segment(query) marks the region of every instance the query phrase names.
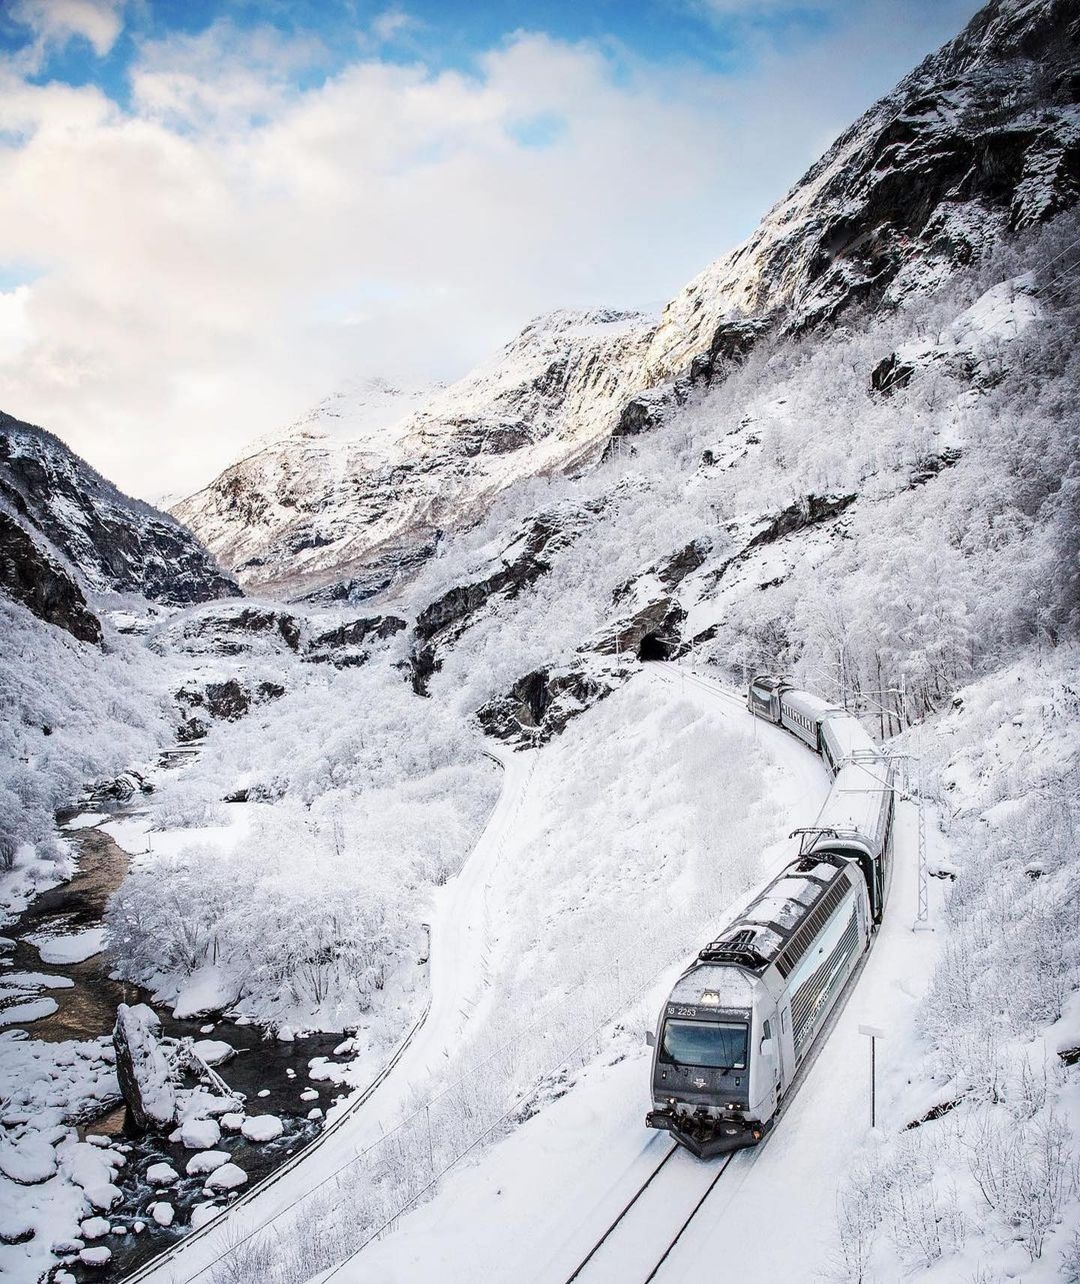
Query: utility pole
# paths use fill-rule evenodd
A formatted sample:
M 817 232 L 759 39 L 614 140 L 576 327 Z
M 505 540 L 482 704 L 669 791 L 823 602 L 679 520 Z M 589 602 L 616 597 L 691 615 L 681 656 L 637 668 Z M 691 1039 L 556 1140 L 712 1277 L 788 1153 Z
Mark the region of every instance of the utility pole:
M 859 1033 L 870 1038 L 871 1056 L 870 1094 L 871 1116 L 871 1128 L 876 1128 L 876 1039 L 885 1037 L 884 1031 L 878 1027 L 860 1024 Z

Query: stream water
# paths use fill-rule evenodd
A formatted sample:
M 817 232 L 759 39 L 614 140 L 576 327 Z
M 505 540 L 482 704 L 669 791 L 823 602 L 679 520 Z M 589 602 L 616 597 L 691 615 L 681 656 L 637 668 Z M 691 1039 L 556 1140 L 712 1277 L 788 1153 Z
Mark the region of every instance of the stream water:
M 218 1146 L 248 1174 L 249 1185 L 273 1170 L 321 1128 L 321 1121 L 307 1117 L 315 1107 L 324 1112 L 344 1090 L 329 1082 L 311 1082 L 308 1063 L 316 1057 L 345 1062 L 333 1054 L 343 1035 L 310 1036 L 280 1043 L 256 1027 L 211 1014 L 197 1020 L 180 1021 L 152 1001 L 145 989 L 113 978 L 106 952 L 77 963 L 45 964 L 29 937 L 66 935 L 102 926 L 107 899 L 127 872 L 129 857 L 109 835 L 96 827 L 65 831 L 78 851 L 77 871 L 69 881 L 39 895 L 5 934 L 15 945 L 4 959 L 4 970 L 66 978 L 72 986 L 42 990 L 58 1004 L 55 1013 L 19 1023 L 31 1039 L 48 1041 L 85 1040 L 111 1035 L 118 1003 L 149 1003 L 157 1013 L 167 1036 L 221 1039 L 237 1050 L 217 1071 L 235 1094 L 244 1094 L 247 1114 L 276 1114 L 286 1126 L 281 1138 L 257 1145 L 225 1131 Z M 124 1200 L 107 1214 L 114 1230 L 106 1238 L 113 1257 L 107 1269 L 66 1266 L 78 1279 L 115 1280 L 187 1232 L 191 1207 L 206 1200 L 203 1178 L 183 1175 L 193 1152 L 163 1136 L 125 1137 L 125 1110 L 119 1099 L 104 1104 L 101 1116 L 80 1126 L 80 1135 L 105 1134 L 127 1148 L 127 1161 L 115 1178 Z M 165 1161 L 182 1175 L 166 1192 L 152 1188 L 145 1177 L 148 1166 Z M 163 1198 L 174 1206 L 174 1226 L 162 1229 L 147 1213 L 147 1206 Z

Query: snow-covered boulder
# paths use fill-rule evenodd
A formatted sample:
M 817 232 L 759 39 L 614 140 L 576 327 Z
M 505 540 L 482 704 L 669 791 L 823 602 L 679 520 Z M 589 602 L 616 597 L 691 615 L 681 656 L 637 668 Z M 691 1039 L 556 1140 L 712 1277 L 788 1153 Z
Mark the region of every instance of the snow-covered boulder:
M 212 1202 L 203 1202 L 193 1207 L 190 1216 L 190 1229 L 197 1230 L 205 1225 L 221 1211 L 221 1206 Z
M 181 1127 L 181 1142 L 188 1149 L 202 1151 L 212 1149 L 216 1146 L 220 1139 L 220 1128 L 216 1121 L 210 1119 L 192 1118 L 184 1121 Z
M 206 1150 L 194 1154 L 188 1161 L 186 1167 L 187 1175 L 192 1176 L 210 1173 L 226 1164 L 229 1160 L 228 1152 L 220 1150 Z
M 175 1183 L 179 1177 L 178 1172 L 169 1163 L 161 1162 L 150 1165 L 146 1172 L 146 1179 L 153 1187 L 166 1187 Z
M 160 1045 L 161 1027 L 158 1017 L 147 1005 L 119 1004 L 113 1038 L 116 1055 L 116 1069 L 121 1089 L 135 1125 L 142 1130 L 161 1130 L 175 1123 L 177 1110 L 176 1093 L 169 1061 Z
M 238 1111 L 231 1111 L 222 1115 L 219 1121 L 221 1128 L 225 1131 L 233 1133 L 237 1133 L 241 1131 L 246 1117 L 245 1113 Z
M 228 1042 L 221 1040 L 204 1039 L 196 1041 L 192 1046 L 194 1052 L 207 1066 L 216 1066 L 229 1060 L 235 1053 L 235 1049 Z
M 267 1114 L 247 1118 L 243 1123 L 241 1130 L 243 1136 L 250 1141 L 260 1143 L 271 1141 L 282 1135 L 284 1128 L 282 1121 L 276 1116 Z
M 172 1225 L 175 1215 L 174 1205 L 166 1201 L 158 1201 L 148 1206 L 147 1210 L 157 1225 L 166 1228 Z
M 214 1170 L 208 1178 L 206 1184 L 209 1189 L 220 1191 L 230 1191 L 238 1188 L 247 1182 L 248 1178 L 247 1173 L 237 1165 L 230 1162 L 222 1165 Z
M 80 1223 L 80 1232 L 85 1239 L 92 1240 L 100 1239 L 110 1232 L 110 1224 L 109 1220 L 98 1215 L 84 1220 Z
M 80 1261 L 87 1266 L 100 1268 L 105 1266 L 110 1262 L 112 1255 L 111 1250 L 104 1246 L 95 1246 L 82 1249 L 79 1254 Z
M 27 1135 L 14 1142 L 6 1141 L 0 1144 L 0 1172 L 19 1185 L 35 1185 L 49 1180 L 56 1172 L 57 1160 L 54 1148 L 38 1136 Z
M 122 1199 L 121 1190 L 112 1182 L 116 1171 L 124 1162 L 124 1156 L 111 1150 L 103 1150 L 84 1142 L 66 1142 L 58 1148 L 59 1168 L 61 1173 L 75 1184 L 81 1187 L 86 1198 L 93 1208 L 103 1213 L 114 1207 Z

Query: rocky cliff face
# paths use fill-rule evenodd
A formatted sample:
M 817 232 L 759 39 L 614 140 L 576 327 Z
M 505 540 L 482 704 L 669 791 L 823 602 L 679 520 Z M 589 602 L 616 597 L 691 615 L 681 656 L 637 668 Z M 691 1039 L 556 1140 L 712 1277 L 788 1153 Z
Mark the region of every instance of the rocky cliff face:
M 163 603 L 179 605 L 238 595 L 240 590 L 190 532 L 171 517 L 126 496 L 49 433 L 0 413 L 0 509 L 5 512 L 8 525 L 20 529 L 22 538 L 9 532 L 9 556 L 21 561 L 22 573 L 31 574 L 36 563 L 50 564 L 56 573 L 72 580 L 72 586 L 81 600 L 79 584 L 91 593 L 130 593 Z M 12 539 L 25 549 L 18 554 Z
M 517 480 L 573 468 L 601 453 L 615 415 L 632 388 L 630 379 L 649 329 L 643 317 L 604 310 L 592 313 L 557 313 L 533 322 L 495 357 L 449 388 L 435 390 L 419 403 L 416 392 L 385 388 L 376 396 L 370 384 L 333 399 L 220 475 L 209 487 L 175 506 L 174 510 L 247 586 L 280 595 L 362 601 L 431 556 L 443 531 L 458 527 L 485 510 L 494 495 Z
M 390 406 L 379 431 L 365 407 L 356 442 L 312 436 L 260 450 L 174 509 L 246 584 L 277 592 L 362 599 L 415 569 L 433 554 L 441 534 L 475 521 L 501 489 L 524 477 L 575 470 L 602 458 L 609 442 L 656 429 L 699 388 L 723 379 L 768 334 L 802 333 L 828 324 L 853 306 L 892 306 L 914 292 L 935 288 L 959 269 L 984 258 L 1003 237 L 1046 220 L 1075 203 L 1080 185 L 1080 0 L 994 0 L 958 37 L 929 58 L 856 122 L 769 213 L 749 240 L 710 266 L 669 303 L 657 321 L 614 313 L 560 314 L 537 321 L 480 370 L 400 414 Z

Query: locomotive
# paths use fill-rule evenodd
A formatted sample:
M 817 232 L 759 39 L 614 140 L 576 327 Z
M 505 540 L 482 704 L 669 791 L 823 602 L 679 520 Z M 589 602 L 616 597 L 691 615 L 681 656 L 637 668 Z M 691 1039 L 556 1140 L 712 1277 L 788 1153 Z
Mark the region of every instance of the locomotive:
M 800 840 L 797 855 L 715 940 L 706 945 L 674 985 L 651 1036 L 653 1109 L 646 1116 L 647 1127 L 665 1130 L 700 1159 L 758 1143 L 775 1121 L 785 1097 L 873 938 L 884 911 L 893 840 L 894 778 L 893 766 L 855 717 L 780 678 L 761 674 L 750 683 L 746 704 L 753 714 L 781 726 L 820 755 L 833 784 L 814 825 L 791 836 Z

